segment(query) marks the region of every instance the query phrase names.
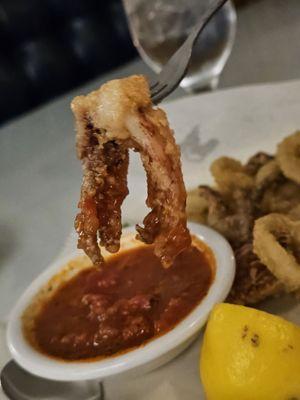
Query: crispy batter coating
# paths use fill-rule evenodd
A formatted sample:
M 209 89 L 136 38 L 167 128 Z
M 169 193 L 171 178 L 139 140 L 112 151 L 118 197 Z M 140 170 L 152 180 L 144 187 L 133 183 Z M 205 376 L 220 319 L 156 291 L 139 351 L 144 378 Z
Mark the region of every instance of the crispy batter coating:
M 229 157 L 220 157 L 214 161 L 211 165 L 210 169 L 218 187 L 221 192 L 231 192 L 234 190 L 239 189 L 243 190 L 252 188 L 254 184 L 253 178 L 245 172 L 244 168 L 239 161 Z
M 271 184 L 275 182 L 282 181 L 282 174 L 278 164 L 276 160 L 270 160 L 260 168 L 259 168 L 255 177 L 255 187 L 257 191 L 262 191 Z
M 252 242 L 246 243 L 239 248 L 235 250 L 235 254 L 237 267 L 235 279 L 227 301 L 234 303 L 243 305 L 248 304 L 255 304 L 271 296 L 275 296 L 283 293 L 283 286 L 273 274 L 269 270 L 265 265 L 261 263 L 257 256 L 253 252 Z
M 259 152 L 249 158 L 244 167 L 244 171 L 248 174 L 252 176 L 255 176 L 260 168 L 273 159 L 275 157 L 271 155 L 264 152 Z
M 237 190 L 232 193 L 230 199 L 226 198 L 219 192 L 207 186 L 199 186 L 199 195 L 207 201 L 208 210 L 207 217 L 207 224 L 225 236 L 234 248 L 238 247 L 252 238 L 252 229 L 254 221 L 252 203 L 248 193 L 241 190 Z
M 294 291 L 300 288 L 300 221 L 295 221 L 285 215 L 273 213 L 260 218 L 255 221 L 253 247 L 255 253 L 258 257 L 287 289 L 289 291 Z
M 261 215 L 276 212 L 274 213 L 279 213 L 288 214 L 300 204 L 300 185 L 298 185 L 294 182 L 285 178 L 281 182 L 273 183 L 268 187 L 265 188 L 261 195 L 261 201 L 259 202 L 259 206 L 261 211 Z
M 278 145 L 277 149 L 277 153 L 276 157 L 279 163 L 281 169 L 284 175 L 288 178 L 294 181 L 300 185 L 300 131 L 298 131 L 293 134 L 287 137 Z

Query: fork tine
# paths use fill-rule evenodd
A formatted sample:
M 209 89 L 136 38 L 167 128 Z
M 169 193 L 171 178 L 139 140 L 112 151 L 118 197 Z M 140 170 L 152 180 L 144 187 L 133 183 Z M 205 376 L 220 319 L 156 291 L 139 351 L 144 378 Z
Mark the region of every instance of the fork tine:
M 159 96 L 158 94 L 154 96 L 151 96 L 152 103 L 155 105 L 156 105 L 165 97 L 163 96 Z
M 164 88 L 152 95 L 151 96 L 152 103 L 157 105 L 159 103 L 169 94 L 173 91 L 173 88 L 167 85 L 165 85 Z
M 150 91 L 152 91 L 159 83 L 159 81 L 156 81 L 156 82 L 150 85 Z
M 159 83 L 159 85 L 158 85 L 153 89 L 151 91 L 151 97 L 155 96 L 156 95 L 166 88 L 167 86 L 167 84 L 165 83 Z

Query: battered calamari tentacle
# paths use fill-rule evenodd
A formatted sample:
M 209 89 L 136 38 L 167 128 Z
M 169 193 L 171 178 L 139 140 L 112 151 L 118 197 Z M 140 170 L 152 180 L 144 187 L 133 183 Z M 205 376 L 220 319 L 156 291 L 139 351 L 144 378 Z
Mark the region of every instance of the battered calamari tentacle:
M 282 181 L 282 176 L 281 171 L 278 164 L 276 160 L 270 160 L 270 161 L 263 165 L 258 171 L 255 177 L 255 186 L 258 191 L 264 190 L 267 187 L 271 184 L 280 180 Z
M 146 203 L 151 211 L 145 218 L 143 222 L 144 227 L 137 226 L 138 238 L 147 243 L 154 243 L 155 247 L 154 252 L 161 260 L 164 266 L 170 266 L 176 255 L 189 246 L 191 242 L 190 236 L 186 226 L 186 214 L 185 210 L 186 202 L 186 194 L 181 169 L 179 149 L 175 142 L 173 133 L 169 127 L 165 113 L 159 109 L 150 109 L 145 112 L 141 110 L 136 118 L 130 118 L 128 122 L 128 127 L 131 133 L 131 138 L 133 145 L 140 153 L 143 164 L 147 174 L 148 197 Z
M 79 158 L 83 161 L 84 177 L 80 206 L 81 210 L 76 220 L 76 225 L 79 236 L 79 246 L 98 263 L 100 250 L 96 249 L 97 233 L 100 238 L 100 244 L 106 247 L 109 252 L 118 251 L 121 228 L 121 205 L 128 192 L 126 179 L 128 163 L 128 149 L 132 148 L 139 152 L 147 175 L 148 191 L 147 205 L 151 208 L 151 212 L 144 218 L 144 227 L 137 226 L 138 237 L 147 243 L 154 243 L 154 251 L 165 267 L 170 266 L 174 258 L 183 250 L 190 246 L 191 240 L 186 224 L 186 194 L 181 170 L 180 153 L 164 112 L 159 109 L 152 109 L 149 87 L 144 77 L 135 76 L 125 79 L 112 81 L 86 96 L 81 96 L 73 100 L 72 107 L 76 119 L 77 129 L 77 146 Z M 88 222 L 89 213 L 92 213 L 94 224 L 90 226 Z M 90 201 L 87 208 L 86 200 Z M 83 123 L 88 121 L 88 127 Z
M 258 258 L 253 252 L 253 247 L 251 242 L 242 245 L 242 246 L 235 250 L 236 268 L 236 273 L 233 285 L 226 301 L 244 305 L 255 304 L 271 296 L 275 296 L 283 292 L 283 286 L 273 274 L 269 270 L 266 266 L 262 264 Z
M 122 231 L 121 212 L 121 206 L 125 198 L 128 194 L 127 181 L 128 164 L 129 160 L 128 150 L 121 147 L 117 142 L 109 141 L 103 145 L 104 160 L 106 167 L 106 176 L 101 193 L 99 193 L 97 205 L 97 212 L 99 217 L 100 223 L 98 234 L 100 239 L 100 245 L 105 247 L 110 253 L 116 253 L 120 247 L 120 239 Z
M 270 214 L 255 221 L 253 246 L 255 252 L 263 264 L 265 264 L 278 280 L 283 283 L 287 290 L 294 291 L 300 288 L 300 222 L 295 221 L 287 216 L 280 214 Z
M 273 159 L 275 157 L 264 152 L 259 152 L 254 155 L 248 159 L 248 160 L 244 166 L 244 171 L 248 174 L 252 176 L 255 176 L 260 168 Z
M 89 116 L 88 110 L 80 100 L 72 106 L 76 117 L 77 139 L 77 153 L 82 162 L 83 172 L 83 180 L 79 205 L 80 211 L 76 217 L 75 222 L 75 228 L 79 236 L 78 243 L 78 248 L 83 249 L 95 265 L 99 266 L 104 262 L 101 253 L 98 242 L 98 236 L 101 244 L 109 251 L 114 252 L 119 251 L 121 232 L 121 206 L 124 199 L 128 193 L 127 184 L 128 156 L 128 150 L 121 148 L 117 142 L 111 141 L 104 144 L 99 143 L 99 137 L 105 133 L 94 127 Z
M 234 247 L 237 247 L 241 244 L 246 242 L 251 239 L 254 220 L 253 213 L 253 208 L 250 197 L 247 192 L 240 190 L 234 191 L 230 200 L 230 204 L 227 204 L 220 193 L 213 189 L 207 186 L 199 186 L 199 192 L 200 196 L 207 200 L 208 207 L 207 224 L 221 233 L 229 240 Z
M 255 181 L 255 185 L 252 194 L 253 201 L 256 207 L 258 216 L 263 214 L 272 212 L 283 213 L 288 213 L 300 203 L 300 187 L 294 182 L 284 176 L 280 167 L 278 160 L 262 153 L 258 153 L 258 154 L 249 165 L 256 166 L 260 163 L 260 167 L 257 169 L 254 177 Z
M 255 179 L 255 186 L 253 190 L 253 194 L 252 194 L 254 202 L 258 205 L 258 203 L 262 198 L 266 190 L 272 185 L 283 182 L 284 178 L 277 162 L 275 159 L 274 159 L 265 163 L 257 172 Z
M 300 184 L 300 131 L 298 131 L 293 134 L 287 137 L 278 145 L 276 158 L 284 175 L 288 178 L 299 184 Z
M 214 161 L 211 165 L 210 169 L 220 191 L 225 192 L 230 192 L 237 189 L 245 190 L 249 190 L 253 187 L 254 183 L 253 177 L 247 174 L 244 169 L 242 165 L 239 161 L 229 157 L 220 157 Z
M 103 261 L 98 244 L 98 231 L 100 224 L 97 207 L 97 193 L 103 185 L 102 175 L 104 167 L 102 160 L 102 149 L 97 144 L 97 140 L 94 135 L 91 124 L 86 116 L 84 108 L 82 114 L 76 118 L 77 136 L 77 141 L 76 145 L 78 158 L 82 159 L 83 177 L 80 200 L 78 206 L 80 210 L 75 219 L 75 228 L 78 234 L 78 248 L 83 249 L 95 265 L 100 265 Z
M 263 214 L 274 213 L 279 213 L 288 214 L 296 207 L 300 204 L 300 186 L 294 182 L 286 178 L 282 181 L 277 181 L 272 184 L 263 191 L 259 205 L 260 209 Z

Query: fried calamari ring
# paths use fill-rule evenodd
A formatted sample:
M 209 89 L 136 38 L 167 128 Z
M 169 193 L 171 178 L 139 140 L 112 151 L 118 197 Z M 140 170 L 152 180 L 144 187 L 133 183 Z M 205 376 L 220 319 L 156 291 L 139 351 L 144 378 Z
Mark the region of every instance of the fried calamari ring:
M 289 291 L 294 291 L 300 288 L 300 222 L 295 221 L 285 215 L 279 214 L 269 214 L 255 221 L 253 236 L 253 248 L 254 252 L 259 258 L 262 263 L 267 266 L 277 279 L 284 284 L 285 288 Z
M 287 137 L 278 145 L 277 150 L 277 156 L 276 156 L 283 174 L 297 183 L 300 184 L 300 131 L 298 131 L 293 134 Z
M 217 159 L 212 163 L 210 169 L 213 176 L 220 190 L 221 191 L 226 193 L 236 189 L 247 190 L 252 188 L 254 184 L 253 178 L 244 171 L 244 167 L 242 165 L 239 161 L 229 157 L 224 156 Z

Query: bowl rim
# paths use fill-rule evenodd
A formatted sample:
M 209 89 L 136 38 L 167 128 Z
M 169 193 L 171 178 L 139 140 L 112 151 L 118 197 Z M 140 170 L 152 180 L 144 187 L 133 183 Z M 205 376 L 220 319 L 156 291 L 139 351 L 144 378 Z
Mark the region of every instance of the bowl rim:
M 23 368 L 33 374 L 45 378 L 60 381 L 70 381 L 96 379 L 100 379 L 125 372 L 152 362 L 173 350 L 196 334 L 204 325 L 213 306 L 225 299 L 231 288 L 235 273 L 235 258 L 231 247 L 225 238 L 209 227 L 196 223 L 187 223 L 191 233 L 204 242 L 213 252 L 216 261 L 215 278 L 207 294 L 199 304 L 181 321 L 171 330 L 166 333 L 151 340 L 145 344 L 122 354 L 93 361 L 69 362 L 47 357 L 33 348 L 23 336 L 21 325 L 21 316 L 34 297 L 44 284 L 68 262 L 79 255 L 83 255 L 82 251 L 77 250 L 64 257 L 60 258 L 49 265 L 29 286 L 17 302 L 10 315 L 7 330 L 7 345 L 14 360 Z M 132 233 L 135 228 L 131 226 L 123 230 L 124 234 Z

